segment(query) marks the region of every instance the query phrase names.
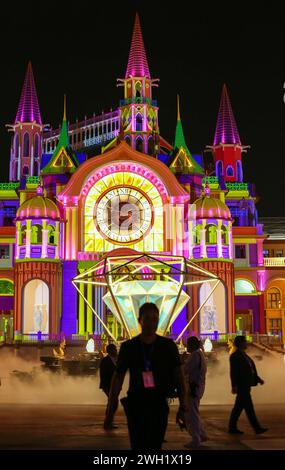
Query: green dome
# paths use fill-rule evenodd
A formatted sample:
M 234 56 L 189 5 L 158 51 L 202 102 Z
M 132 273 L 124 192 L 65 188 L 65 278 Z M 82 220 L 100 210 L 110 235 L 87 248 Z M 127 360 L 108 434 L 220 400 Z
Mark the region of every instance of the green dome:
M 16 220 L 29 219 L 52 219 L 56 220 L 60 219 L 60 215 L 59 210 L 55 203 L 52 200 L 41 195 L 36 196 L 27 200 L 18 208 L 16 216 Z
M 192 213 L 193 218 L 200 219 L 216 219 L 231 220 L 231 214 L 229 209 L 226 204 L 219 199 L 214 198 L 207 196 L 202 196 L 193 203 L 196 206 Z

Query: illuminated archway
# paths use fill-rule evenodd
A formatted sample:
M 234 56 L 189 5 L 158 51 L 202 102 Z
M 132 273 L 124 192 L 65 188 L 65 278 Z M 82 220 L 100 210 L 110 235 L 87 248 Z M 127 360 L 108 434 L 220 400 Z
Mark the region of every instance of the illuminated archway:
M 38 331 L 48 334 L 49 332 L 49 287 L 45 282 L 39 279 L 35 279 L 30 281 L 24 286 L 23 291 L 23 333 L 25 334 L 38 333 Z

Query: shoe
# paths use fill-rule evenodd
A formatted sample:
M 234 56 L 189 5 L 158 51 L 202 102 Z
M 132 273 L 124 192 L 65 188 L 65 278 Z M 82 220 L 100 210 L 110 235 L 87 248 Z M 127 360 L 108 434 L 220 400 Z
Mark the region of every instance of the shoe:
M 111 430 L 118 429 L 118 426 L 114 424 L 111 424 L 107 426 L 104 426 L 104 429 L 107 430 Z
M 261 427 L 255 430 L 256 435 L 257 434 L 262 434 L 268 431 L 268 428 L 265 428 Z
M 239 435 L 244 434 L 244 432 L 238 429 L 229 429 L 228 433 L 230 434 L 234 434 Z
M 183 446 L 188 449 L 196 449 L 200 447 L 200 444 L 197 444 L 191 441 Z

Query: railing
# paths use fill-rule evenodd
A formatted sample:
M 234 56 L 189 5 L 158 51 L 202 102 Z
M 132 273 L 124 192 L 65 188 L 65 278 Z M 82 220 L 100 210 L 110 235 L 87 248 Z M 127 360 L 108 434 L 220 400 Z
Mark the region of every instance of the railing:
M 67 336 L 63 334 L 46 334 L 39 332 L 40 333 L 20 334 L 15 334 L 14 342 L 18 344 L 42 344 L 40 343 L 49 344 L 58 344 L 64 337 L 67 343 L 71 344 L 72 343 L 76 344 L 81 343 L 85 343 L 88 341 L 89 335 L 87 332 L 85 335 L 81 335 L 73 334 Z
M 269 258 L 264 258 L 264 266 L 284 266 L 285 268 L 285 257 L 271 257 L 273 258 L 267 257 Z
M 10 182 L 8 183 L 0 183 L 0 190 L 14 190 L 19 187 L 20 183 L 18 182 Z
M 243 191 L 248 190 L 248 185 L 247 183 L 231 182 L 226 182 L 226 185 L 227 189 L 238 191 Z
M 206 176 L 208 177 L 204 177 L 202 182 L 203 182 L 204 185 L 207 181 L 207 183 L 212 184 L 219 183 L 219 181 L 218 177 L 214 176 Z
M 149 104 L 153 106 L 157 106 L 157 100 L 153 100 L 149 98 L 127 98 L 129 99 L 124 99 L 120 100 L 120 106 L 123 106 L 128 105 L 133 103 L 138 104 Z

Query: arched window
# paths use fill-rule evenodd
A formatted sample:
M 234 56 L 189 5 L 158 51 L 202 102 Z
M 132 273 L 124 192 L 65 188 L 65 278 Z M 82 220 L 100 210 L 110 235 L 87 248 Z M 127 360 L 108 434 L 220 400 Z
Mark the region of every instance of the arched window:
M 38 162 L 36 161 L 34 161 L 34 165 L 33 174 L 34 176 L 38 176 Z
M 39 157 L 39 135 L 37 134 L 35 135 L 34 146 L 34 157 L 37 158 Z
M 86 133 L 84 129 L 82 132 L 82 141 L 86 140 L 85 139 Z
M 242 182 L 243 178 L 242 166 L 241 161 L 237 161 L 236 168 L 237 180 L 238 182 Z
M 10 296 L 14 295 L 14 285 L 12 281 L 7 279 L 0 279 L 0 296 Z
M 51 225 L 49 225 L 48 228 L 48 244 L 53 244 L 51 245 L 55 244 L 55 228 Z
M 154 153 L 154 141 L 153 137 L 150 137 L 148 140 L 148 153 L 149 155 L 153 155 Z
M 228 229 L 227 227 L 223 225 L 221 228 L 221 234 L 222 244 L 224 245 L 228 245 L 229 243 L 229 234 Z
M 30 143 L 29 142 L 29 134 L 27 133 L 24 134 L 23 145 L 23 157 L 29 157 L 29 149 L 30 151 L 29 147 Z
M 267 292 L 267 308 L 270 309 L 276 309 L 281 308 L 281 293 L 279 289 L 275 287 L 271 287 Z
M 25 176 L 29 175 L 29 168 L 26 164 L 23 168 L 23 175 Z
M 14 140 L 14 154 L 15 158 L 18 158 L 19 154 L 19 138 L 18 134 L 16 134 Z
M 136 116 L 136 131 L 142 131 L 143 125 L 142 125 L 143 123 L 142 116 L 139 112 Z
M 200 243 L 200 237 L 202 226 L 200 225 L 196 225 L 196 226 L 193 232 L 193 243 L 199 245 Z
M 109 120 L 108 125 L 108 133 L 112 132 L 111 131 L 111 123 Z
M 90 132 L 88 128 L 86 131 L 86 138 L 88 141 L 90 133 Z
M 25 245 L 26 243 L 26 225 L 22 225 L 20 230 L 19 239 L 19 245 Z
M 42 226 L 38 224 L 34 225 L 33 225 L 31 229 L 31 243 L 34 244 L 38 244 L 42 243 Z
M 228 176 L 233 177 L 234 175 L 234 171 L 232 166 L 230 165 L 228 165 L 226 171 L 226 176 Z
M 22 307 L 22 317 L 23 321 L 22 326 L 22 331 L 24 334 L 31 333 L 37 333 L 40 331 L 45 334 L 49 334 L 49 316 L 50 318 L 49 300 L 50 294 L 48 285 L 40 279 L 33 279 L 26 284 L 23 288 L 22 293 L 23 302 Z
M 216 173 L 217 177 L 219 177 L 223 176 L 223 165 L 222 161 L 218 161 L 216 164 Z
M 235 294 L 238 295 L 248 294 L 252 294 L 256 292 L 256 288 L 253 282 L 250 281 L 245 279 L 238 279 L 236 280 L 235 281 Z
M 95 126 L 95 137 L 98 137 L 98 126 Z
M 136 141 L 136 150 L 140 152 L 143 152 L 143 142 L 142 138 L 137 138 Z
M 47 152 L 49 153 L 51 148 L 51 144 L 52 143 L 48 142 L 47 147 Z
M 213 224 L 208 224 L 205 229 L 206 229 L 206 243 L 209 244 L 216 244 L 217 242 L 217 229 L 215 225 Z
M 131 140 L 129 136 L 126 136 L 125 138 L 125 142 L 129 145 L 131 145 Z
M 142 90 L 142 86 L 141 82 L 136 82 L 135 89 L 135 95 L 136 99 L 139 98 L 141 98 Z

